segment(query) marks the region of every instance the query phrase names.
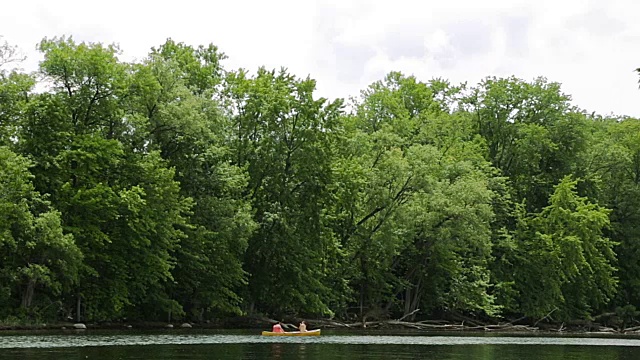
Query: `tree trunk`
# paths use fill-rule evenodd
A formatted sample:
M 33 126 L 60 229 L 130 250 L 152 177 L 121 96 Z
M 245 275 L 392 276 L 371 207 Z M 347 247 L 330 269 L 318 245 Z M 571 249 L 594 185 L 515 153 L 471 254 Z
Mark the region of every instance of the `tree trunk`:
M 404 312 L 403 316 L 410 316 L 410 321 L 415 321 L 416 310 L 420 303 L 422 287 L 422 278 L 420 277 L 417 284 L 416 283 L 415 287 L 412 292 L 412 287 L 407 287 L 405 291 L 404 308 Z
M 406 315 L 410 313 L 411 313 L 411 304 L 412 300 L 411 291 L 411 287 L 409 286 L 405 289 L 404 306 L 404 314 L 402 315 Z
M 36 283 L 34 279 L 30 279 L 26 287 L 22 297 L 21 306 L 26 309 L 30 307 L 32 303 L 34 291 Z
M 410 312 L 412 314 L 410 318 L 411 321 L 415 321 L 416 311 L 418 308 L 420 304 L 420 300 L 422 295 L 422 277 L 420 277 L 414 291 L 413 298 L 409 301 L 411 301 Z
M 78 323 L 82 321 L 81 312 L 81 307 L 82 301 L 81 303 L 81 298 L 80 294 L 77 294 L 76 309 L 76 320 Z

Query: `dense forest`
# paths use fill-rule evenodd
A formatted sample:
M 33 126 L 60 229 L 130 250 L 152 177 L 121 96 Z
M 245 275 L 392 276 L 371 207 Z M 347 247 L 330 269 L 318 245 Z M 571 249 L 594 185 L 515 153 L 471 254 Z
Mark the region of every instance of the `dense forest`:
M 454 84 L 438 78 L 425 82 L 394 71 L 350 99 L 332 101 L 315 96 L 316 81 L 298 77 L 284 69 L 231 70 L 223 67 L 226 55 L 213 45 L 195 47 L 169 39 L 138 62 L 123 62 L 118 46 L 77 42 L 69 37 L 56 37 L 37 44 L 44 57 L 35 73 L 11 69 L 17 59 L 15 48 L 5 43 L 0 56 L 0 320 L 48 321 L 65 320 L 97 321 L 182 319 L 195 322 L 238 315 L 293 316 L 350 320 L 363 317 L 425 319 L 457 314 L 482 319 L 521 318 L 533 322 L 550 315 L 557 321 L 585 319 L 616 310 L 630 318 L 640 302 L 640 120 L 627 117 L 603 117 L 574 106 L 559 84 L 546 79 L 486 78 L 476 85 Z

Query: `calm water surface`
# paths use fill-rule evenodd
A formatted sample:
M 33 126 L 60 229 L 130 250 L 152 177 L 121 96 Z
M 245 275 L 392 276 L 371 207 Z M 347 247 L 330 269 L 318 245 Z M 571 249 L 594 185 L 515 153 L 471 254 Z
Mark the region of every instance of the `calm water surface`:
M 117 359 L 302 359 L 440 359 L 553 360 L 568 359 L 631 360 L 640 359 L 640 339 L 629 337 L 617 338 L 526 336 L 499 336 L 435 334 L 423 335 L 360 335 L 327 332 L 319 337 L 263 337 L 254 332 L 250 333 L 177 331 L 159 333 L 97 332 L 89 330 L 84 332 L 26 334 L 22 333 L 0 333 L 0 360 L 55 359 L 92 359 L 96 360 Z

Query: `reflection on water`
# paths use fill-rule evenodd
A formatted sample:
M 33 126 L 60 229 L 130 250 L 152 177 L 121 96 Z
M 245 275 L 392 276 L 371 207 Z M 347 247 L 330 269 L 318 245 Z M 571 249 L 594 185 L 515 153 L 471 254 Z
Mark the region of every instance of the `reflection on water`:
M 465 360 L 469 359 L 494 360 L 569 360 L 573 359 L 632 360 L 640 359 L 640 340 L 631 338 L 512 337 L 498 336 L 427 336 L 323 335 L 319 337 L 264 337 L 257 335 L 197 334 L 182 333 L 168 334 L 97 334 L 87 332 L 80 334 L 48 335 L 0 335 L 0 358 L 4 360 L 61 359 L 93 359 L 97 360 L 118 359 L 197 359 L 420 359 Z
M 282 350 L 280 344 L 276 343 L 271 345 L 271 350 L 272 358 L 275 359 L 281 359 Z
M 369 345 L 303 344 L 274 344 L 243 344 L 126 346 L 39 349 L 32 348 L 3 350 L 0 357 L 4 360 L 24 360 L 49 359 L 53 360 L 74 359 L 92 359 L 103 360 L 120 359 L 124 360 L 137 359 L 192 359 L 196 360 L 213 359 L 320 359 L 427 359 L 460 360 L 476 359 L 483 360 L 597 360 L 637 360 L 640 356 L 638 349 L 626 347 L 594 347 L 547 345 L 479 345 L 433 346 Z
M 413 345 L 417 346 L 432 345 L 553 345 L 576 346 L 607 346 L 640 347 L 640 339 L 634 338 L 561 337 L 538 336 L 534 337 L 512 336 L 396 336 L 374 335 L 324 335 L 316 337 L 265 337 L 258 335 L 237 335 L 184 333 L 166 334 L 98 334 L 89 332 L 52 335 L 0 335 L 0 349 L 19 348 L 91 347 L 145 345 L 170 345 L 237 344 L 330 344 L 369 345 L 373 344 L 384 345 Z

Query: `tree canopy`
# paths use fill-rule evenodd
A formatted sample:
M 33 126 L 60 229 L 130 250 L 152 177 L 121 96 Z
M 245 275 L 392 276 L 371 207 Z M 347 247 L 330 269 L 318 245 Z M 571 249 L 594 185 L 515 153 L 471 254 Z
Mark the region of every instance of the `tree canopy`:
M 597 116 L 576 107 L 558 84 L 541 77 L 531 80 L 489 77 L 472 86 L 436 78 L 426 81 L 394 71 L 349 100 L 318 98 L 315 79 L 293 76 L 287 69 L 225 69 L 226 56 L 215 45 L 193 46 L 169 39 L 137 62 L 123 62 L 118 46 L 79 42 L 70 37 L 45 38 L 37 45 L 44 58 L 35 74 L 1 68 L 21 58 L 15 47 L 0 44 L 0 318 L 104 320 L 134 319 L 145 320 L 186 319 L 196 321 L 245 314 L 342 318 L 402 317 L 423 318 L 457 315 L 498 319 L 523 317 L 533 322 L 552 314 L 556 320 L 587 319 L 619 307 L 640 305 L 640 120 Z

